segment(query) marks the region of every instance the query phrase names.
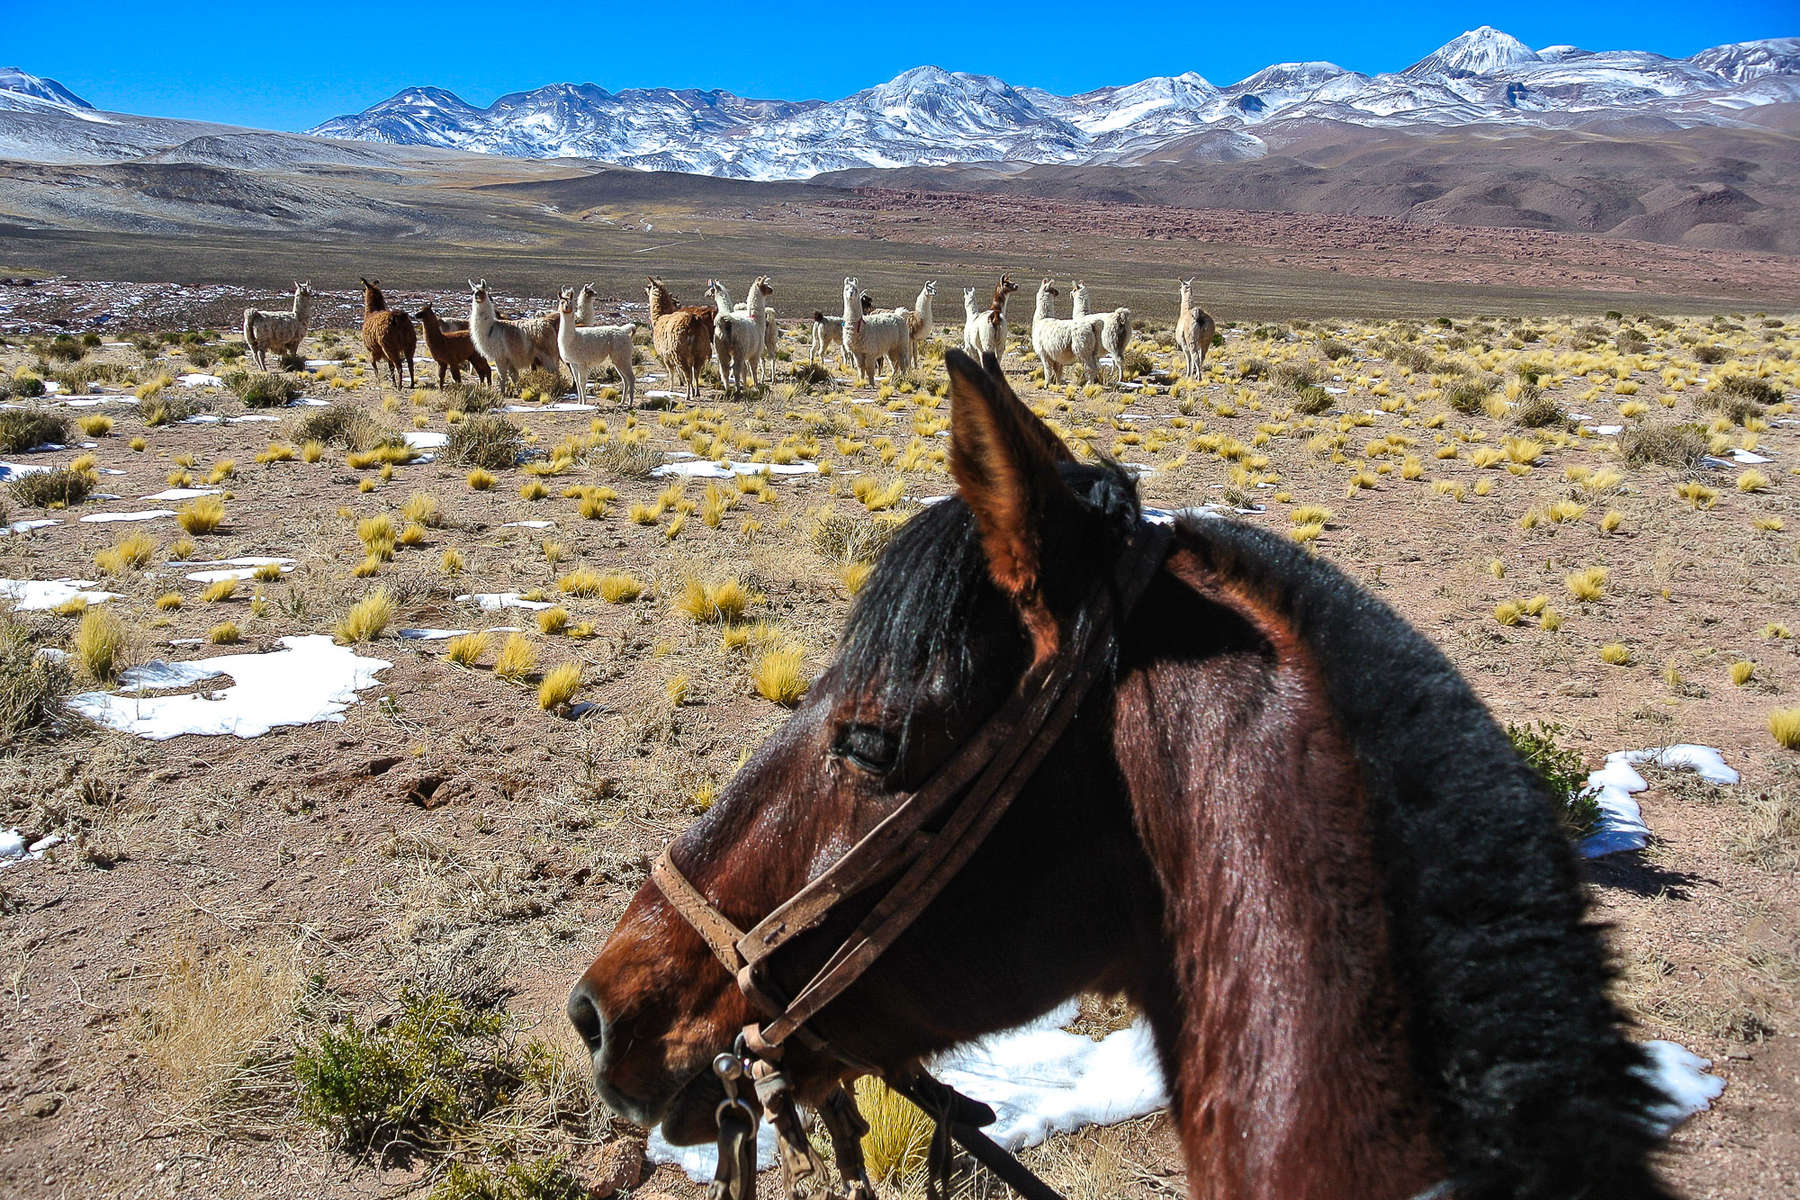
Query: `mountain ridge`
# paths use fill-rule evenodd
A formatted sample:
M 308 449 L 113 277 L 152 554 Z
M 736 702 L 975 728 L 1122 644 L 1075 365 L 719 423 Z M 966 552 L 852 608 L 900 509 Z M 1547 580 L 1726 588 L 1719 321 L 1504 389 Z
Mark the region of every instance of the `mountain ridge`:
M 1536 50 L 1500 30 L 1484 26 L 1467 32 L 1402 70 L 1369 75 L 1326 62 L 1276 63 L 1223 88 L 1192 71 L 1064 96 L 990 76 L 924 65 L 835 101 L 754 100 L 717 90 L 627 89 L 614 94 L 591 84 L 558 84 L 507 94 L 483 109 L 440 89 L 410 88 L 365 110 L 332 119 L 307 132 L 317 136 L 460 149 L 517 157 L 587 157 L 617 165 L 752 179 L 800 179 L 832 171 L 988 162 L 1089 165 L 1146 161 L 1168 148 L 1203 162 L 1215 149 L 1233 161 L 1265 151 L 1263 132 L 1296 122 L 1328 121 L 1387 128 L 1491 124 L 1566 127 L 1633 114 L 1666 120 L 1676 127 L 1736 123 L 1751 109 L 1800 99 L 1800 38 L 1772 38 L 1713 47 L 1683 59 L 1632 50 L 1591 51 L 1564 44 Z M 415 98 L 428 90 L 435 99 L 427 106 Z M 701 106 L 675 97 L 707 97 Z

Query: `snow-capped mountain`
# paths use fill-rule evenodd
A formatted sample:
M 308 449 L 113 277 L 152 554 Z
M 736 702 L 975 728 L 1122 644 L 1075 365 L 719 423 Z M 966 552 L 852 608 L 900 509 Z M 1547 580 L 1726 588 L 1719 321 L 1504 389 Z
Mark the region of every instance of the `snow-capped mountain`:
M 995 78 L 923 66 L 834 102 L 748 99 L 722 90 L 643 88 L 612 92 L 592 84 L 561 83 L 504 96 L 481 108 L 440 87 L 411 87 L 361 113 L 339 117 L 308 132 L 315 136 L 533 158 L 580 157 L 633 167 L 752 179 L 797 179 L 840 169 L 982 162 L 1073 164 L 1144 161 L 1153 157 L 1210 161 L 1256 157 L 1294 131 L 1322 122 L 1395 128 L 1496 124 L 1564 128 L 1639 117 L 1680 126 L 1735 124 L 1749 108 L 1800 100 L 1800 38 L 1778 38 L 1714 47 L 1682 60 L 1640 50 L 1591 51 L 1564 44 L 1537 49 L 1489 26 L 1467 32 L 1401 71 L 1369 75 L 1326 62 L 1277 63 L 1223 88 L 1192 72 L 1065 96 Z M 0 72 L 0 108 L 102 120 L 87 103 L 55 83 L 12 68 Z
M 91 110 L 93 106 L 53 80 L 32 75 L 17 67 L 2 67 L 0 71 L 0 109 L 12 111 L 49 111 L 58 109 L 75 110 L 82 109 Z

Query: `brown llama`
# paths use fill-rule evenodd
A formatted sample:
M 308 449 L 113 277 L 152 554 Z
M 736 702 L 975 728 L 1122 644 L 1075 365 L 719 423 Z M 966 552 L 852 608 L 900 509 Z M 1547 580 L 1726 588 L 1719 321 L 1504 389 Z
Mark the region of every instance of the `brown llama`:
M 379 383 L 381 362 L 387 362 L 393 373 L 396 386 L 406 386 L 403 381 L 403 370 L 412 375 L 412 386 L 416 386 L 416 368 L 413 362 L 417 344 L 415 330 L 411 319 L 405 312 L 388 310 L 378 280 L 373 281 L 363 278 L 364 294 L 364 315 L 362 339 Z
M 443 388 L 446 370 L 454 381 L 460 383 L 462 379 L 462 368 L 467 365 L 484 385 L 491 382 L 491 368 L 485 357 L 475 350 L 472 337 L 466 327 L 466 322 L 456 322 L 465 327 L 459 330 L 445 329 L 445 323 L 429 303 L 416 314 L 421 326 L 428 351 L 438 367 L 438 387 Z
M 653 348 L 671 377 L 671 383 L 680 382 L 686 389 L 689 400 L 698 399 L 702 371 L 712 355 L 715 309 L 709 306 L 680 306 L 661 280 L 652 275 L 646 288 L 652 325 Z

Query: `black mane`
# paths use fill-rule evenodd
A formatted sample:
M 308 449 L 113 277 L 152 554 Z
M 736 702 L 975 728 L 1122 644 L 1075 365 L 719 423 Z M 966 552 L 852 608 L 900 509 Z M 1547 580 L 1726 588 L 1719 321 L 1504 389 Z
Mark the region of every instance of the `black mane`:
M 873 568 L 847 620 L 832 673 L 836 678 L 875 685 L 877 700 L 904 723 L 924 694 L 963 699 L 1002 674 L 1008 684 L 1023 668 L 1024 645 L 1011 604 L 990 580 L 971 511 L 955 494 L 915 515 L 897 532 Z M 1138 495 L 1129 474 L 1115 462 L 1060 464 L 1061 478 L 1080 502 L 1077 514 L 1045 548 L 1045 560 L 1108 564 L 1122 534 L 1139 518 Z M 1004 642 L 1010 631 L 1016 664 L 996 660 L 993 643 L 976 635 L 990 630 Z M 1078 613 L 1081 594 L 1096 578 L 1091 570 L 1075 571 L 1077 590 L 1066 610 Z M 983 644 L 983 656 L 977 662 L 975 646 Z

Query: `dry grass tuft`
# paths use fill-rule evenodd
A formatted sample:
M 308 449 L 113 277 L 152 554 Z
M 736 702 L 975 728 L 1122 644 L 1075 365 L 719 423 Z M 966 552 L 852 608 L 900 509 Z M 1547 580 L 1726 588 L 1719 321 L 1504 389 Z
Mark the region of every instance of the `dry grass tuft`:
M 1787 750 L 1800 750 L 1800 708 L 1776 709 L 1770 713 L 1768 720 L 1769 731 L 1778 744 Z
M 507 638 L 495 660 L 494 673 L 501 678 L 518 681 L 522 681 L 536 669 L 537 661 L 536 651 L 523 633 L 512 633 Z
M 450 638 L 447 643 L 445 657 L 447 661 L 460 666 L 475 667 L 486 654 L 489 648 L 490 636 L 487 631 L 477 631 Z
M 334 630 L 337 640 L 346 643 L 365 643 L 373 640 L 382 634 L 393 619 L 396 611 L 396 604 L 393 596 L 384 586 L 369 593 L 353 605 Z
M 547 711 L 557 711 L 566 707 L 577 692 L 581 683 L 581 668 L 575 663 L 564 663 L 554 668 L 544 676 L 539 686 L 538 701 L 540 709 Z
M 870 1128 L 860 1143 L 870 1178 L 879 1183 L 904 1181 L 925 1170 L 935 1126 L 930 1118 L 875 1076 L 863 1076 L 856 1081 L 854 1090 L 857 1105 Z
M 779 642 L 764 649 L 753 663 L 750 673 L 752 684 L 759 695 L 780 705 L 791 707 L 799 702 L 811 685 L 804 668 L 805 647 L 795 642 Z
M 105 606 L 94 606 L 84 613 L 74 638 L 75 658 L 90 677 L 101 683 L 112 683 L 125 668 L 130 644 L 130 632 L 124 623 Z
M 194 499 L 177 511 L 177 522 L 186 533 L 193 535 L 212 534 L 223 524 L 226 515 L 223 501 L 218 496 L 205 496 Z

